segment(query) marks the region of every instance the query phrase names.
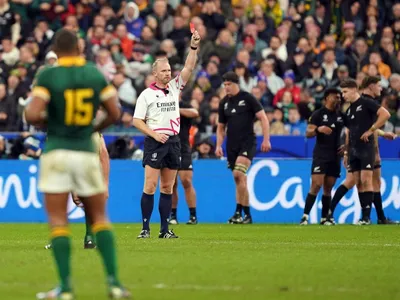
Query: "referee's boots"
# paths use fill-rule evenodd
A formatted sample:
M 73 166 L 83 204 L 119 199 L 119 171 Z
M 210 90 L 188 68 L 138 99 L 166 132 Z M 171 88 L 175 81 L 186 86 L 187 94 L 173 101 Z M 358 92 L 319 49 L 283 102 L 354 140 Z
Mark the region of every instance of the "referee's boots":
M 363 226 L 367 225 L 371 225 L 371 223 L 370 219 L 364 218 L 366 219 L 360 219 L 356 224 L 356 225 Z
M 240 213 L 239 212 L 235 212 L 235 214 L 228 220 L 228 224 L 241 224 L 243 223 L 243 219 Z
M 179 237 L 176 235 L 175 234 L 172 230 L 169 230 L 165 232 L 160 232 L 159 234 L 159 238 L 164 239 L 174 239 Z
M 252 218 L 250 215 L 244 215 L 243 221 L 242 224 L 251 224 L 253 223 Z

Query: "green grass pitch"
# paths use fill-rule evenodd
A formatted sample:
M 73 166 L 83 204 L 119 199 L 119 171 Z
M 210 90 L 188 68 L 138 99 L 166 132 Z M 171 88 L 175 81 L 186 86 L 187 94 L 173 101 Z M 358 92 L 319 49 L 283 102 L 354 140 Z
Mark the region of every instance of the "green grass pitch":
M 160 240 L 157 236 L 158 224 L 153 224 L 153 237 L 147 240 L 136 240 L 140 228 L 139 224 L 115 224 L 117 238 L 121 281 L 134 293 L 134 299 L 181 300 L 205 300 L 308 299 L 352 299 L 400 299 L 400 226 L 336 226 L 254 225 L 241 226 L 235 225 L 208 225 L 200 224 L 196 226 L 179 225 L 173 227 L 180 238 L 176 240 Z M 48 236 L 47 224 L 0 224 L 1 233 L 0 244 L 0 300 L 34 299 L 37 292 L 51 289 L 57 282 L 51 252 L 44 249 Z M 106 299 L 103 271 L 97 251 L 82 249 L 84 224 L 76 224 L 72 226 L 73 232 L 73 281 L 77 299 Z

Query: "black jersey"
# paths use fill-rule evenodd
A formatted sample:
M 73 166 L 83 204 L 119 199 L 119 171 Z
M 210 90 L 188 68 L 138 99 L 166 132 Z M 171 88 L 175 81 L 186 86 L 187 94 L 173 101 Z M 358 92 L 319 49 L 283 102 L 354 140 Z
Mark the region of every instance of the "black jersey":
M 189 151 L 190 153 L 189 133 L 190 129 L 192 125 L 192 121 L 193 119 L 185 117 L 181 115 L 180 118 L 180 130 L 179 135 L 181 144 L 181 148 L 182 152 L 186 152 Z M 179 104 L 180 109 L 181 108 L 193 108 L 189 103 L 181 101 Z
M 343 116 L 340 112 L 335 110 L 333 112 L 325 107 L 322 107 L 314 112 L 310 118 L 309 123 L 318 126 L 325 126 L 329 127 L 332 131 L 331 135 L 326 135 L 322 133 L 317 133 L 316 140 L 316 144 L 314 148 L 313 155 L 314 158 L 329 160 L 335 160 L 338 156 L 338 149 L 341 143 L 341 132 L 344 126 L 344 121 Z
M 219 123 L 224 123 L 227 127 L 227 138 L 229 143 L 246 141 L 250 138 L 255 138 L 254 127 L 254 122 L 256 118 L 256 113 L 263 110 L 261 103 L 255 99 L 252 95 L 247 92 L 241 91 L 238 94 L 232 97 L 227 96 L 222 99 L 219 106 Z
M 351 148 L 363 150 L 362 149 L 366 147 L 370 148 L 374 148 L 375 140 L 374 135 L 371 135 L 368 142 L 365 142 L 360 139 L 363 134 L 370 129 L 376 120 L 377 116 L 377 112 L 380 107 L 381 106 L 375 102 L 370 96 L 362 95 L 359 99 L 351 104 L 347 110 L 345 116 L 345 125 L 349 130 L 349 144 Z

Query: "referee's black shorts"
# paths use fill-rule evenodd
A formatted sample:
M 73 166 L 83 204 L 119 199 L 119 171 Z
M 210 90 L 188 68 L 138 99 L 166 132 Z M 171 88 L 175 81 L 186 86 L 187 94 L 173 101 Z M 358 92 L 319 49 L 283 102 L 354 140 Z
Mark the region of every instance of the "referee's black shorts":
M 227 146 L 226 148 L 227 154 L 228 168 L 232 170 L 234 169 L 236 162 L 236 161 L 239 156 L 247 157 L 251 162 L 256 154 L 257 146 L 256 140 L 252 139 L 251 139 L 240 142 L 230 141 L 227 142 Z
M 349 166 L 348 168 L 348 172 L 356 172 L 364 170 L 368 170 L 373 171 L 375 164 L 375 152 L 374 148 L 370 147 L 366 147 L 362 149 L 352 149 L 351 148 L 348 162 Z
M 152 138 L 147 136 L 144 141 L 144 145 L 143 168 L 147 165 L 155 169 L 169 168 L 170 169 L 176 170 L 180 169 L 181 165 L 181 153 L 180 140 L 178 135 L 169 138 L 165 144 L 158 142 Z

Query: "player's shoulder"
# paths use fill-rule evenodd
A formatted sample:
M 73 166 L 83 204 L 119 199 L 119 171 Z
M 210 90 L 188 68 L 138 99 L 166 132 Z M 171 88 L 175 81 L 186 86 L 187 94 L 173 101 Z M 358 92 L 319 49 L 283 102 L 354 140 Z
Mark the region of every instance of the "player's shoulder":
M 322 115 L 325 111 L 324 107 L 321 107 L 315 110 L 314 111 L 311 115 L 312 116 L 318 116 Z
M 220 101 L 219 106 L 221 107 L 225 105 L 225 103 L 227 103 L 229 98 L 228 97 L 227 95 L 223 97 Z
M 81 67 L 81 70 L 86 72 L 87 73 L 91 76 L 96 78 L 103 79 L 105 80 L 104 76 L 94 63 L 89 61 L 85 61 L 87 62 Z
M 250 101 L 255 99 L 255 97 L 253 95 L 246 91 L 240 91 L 238 95 L 239 97 L 244 99 L 245 100 L 250 100 Z

